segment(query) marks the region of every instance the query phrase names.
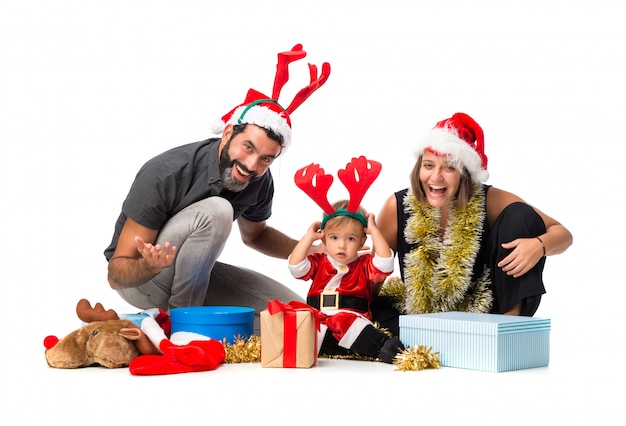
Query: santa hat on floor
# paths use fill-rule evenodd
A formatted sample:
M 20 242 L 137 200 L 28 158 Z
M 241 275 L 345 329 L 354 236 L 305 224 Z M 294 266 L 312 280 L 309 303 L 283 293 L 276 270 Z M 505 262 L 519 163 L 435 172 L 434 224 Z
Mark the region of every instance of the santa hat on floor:
M 156 318 L 161 311 L 155 308 L 143 311 L 148 316 L 141 321 L 141 330 L 161 353 L 157 355 L 147 354 L 136 357 L 129 363 L 129 370 L 132 375 L 162 375 L 215 370 L 225 359 L 225 347 L 220 341 L 196 333 L 186 332 L 175 332 L 168 338 L 164 329 Z
M 214 134 L 221 134 L 227 124 L 243 124 L 250 123 L 273 131 L 281 135 L 284 140 L 284 148 L 288 147 L 291 141 L 291 120 L 290 115 L 315 91 L 325 83 L 330 73 L 330 64 L 326 62 L 322 65 L 321 74 L 318 78 L 318 71 L 315 65 L 309 64 L 310 84 L 298 92 L 289 106 L 285 108 L 278 102 L 280 92 L 289 79 L 289 64 L 305 57 L 306 53 L 302 48 L 302 44 L 297 44 L 290 51 L 279 53 L 275 79 L 271 98 L 253 89 L 249 89 L 244 102 L 234 108 L 222 117 L 221 121 L 213 127 Z
M 460 112 L 455 114 L 450 118 L 438 122 L 432 130 L 419 141 L 415 151 L 416 156 L 421 156 L 425 150 L 432 152 L 438 155 L 447 155 L 459 162 L 467 169 L 474 181 L 479 182 L 486 182 L 489 176 L 487 169 L 488 160 L 484 150 L 484 135 L 482 129 L 469 115 Z

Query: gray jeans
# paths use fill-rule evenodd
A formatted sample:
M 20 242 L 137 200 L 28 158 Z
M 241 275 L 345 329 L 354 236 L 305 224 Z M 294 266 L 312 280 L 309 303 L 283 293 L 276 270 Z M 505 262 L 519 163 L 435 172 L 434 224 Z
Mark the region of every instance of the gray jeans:
M 141 309 L 160 308 L 166 311 L 176 307 L 208 305 L 228 305 L 252 307 L 255 309 L 255 334 L 259 333 L 259 313 L 266 308 L 269 300 L 276 299 L 286 302 L 294 300 L 303 301 L 299 295 L 271 278 L 251 270 L 217 262 L 232 229 L 233 219 L 233 209 L 228 201 L 220 197 L 211 197 L 195 203 L 182 210 L 170 219 L 159 233 L 156 243 L 161 244 L 167 241 L 179 248 L 175 262 L 143 285 L 133 288 L 117 290 L 121 297 L 130 304 Z

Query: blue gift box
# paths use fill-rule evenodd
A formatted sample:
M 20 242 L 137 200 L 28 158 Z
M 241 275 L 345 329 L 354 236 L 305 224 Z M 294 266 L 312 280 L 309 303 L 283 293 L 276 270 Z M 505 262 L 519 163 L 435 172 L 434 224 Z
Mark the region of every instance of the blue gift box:
M 440 361 L 442 366 L 494 372 L 501 372 L 547 366 L 549 362 L 549 345 L 550 319 L 492 314 L 485 314 L 462 312 L 444 312 L 427 314 L 401 315 L 399 319 L 400 339 L 405 346 L 423 345 L 432 348 L 432 352 L 439 352 Z

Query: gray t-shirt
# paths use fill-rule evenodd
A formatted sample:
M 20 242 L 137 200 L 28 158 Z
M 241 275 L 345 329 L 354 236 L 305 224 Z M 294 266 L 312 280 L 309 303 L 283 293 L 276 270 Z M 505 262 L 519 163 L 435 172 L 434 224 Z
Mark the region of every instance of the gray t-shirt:
M 122 206 L 122 210 L 116 224 L 111 244 L 105 249 L 104 254 L 108 261 L 113 255 L 122 229 L 127 218 L 131 218 L 141 225 L 151 229 L 159 230 L 175 214 L 186 207 L 205 198 L 218 195 L 230 201 L 234 210 L 234 220 L 241 216 L 250 221 L 259 222 L 266 220 L 270 217 L 274 191 L 273 180 L 270 170 L 258 179 L 251 182 L 242 192 L 222 191 L 218 157 L 219 138 L 213 138 L 207 140 L 180 146 L 167 151 L 149 160 L 139 171 Z

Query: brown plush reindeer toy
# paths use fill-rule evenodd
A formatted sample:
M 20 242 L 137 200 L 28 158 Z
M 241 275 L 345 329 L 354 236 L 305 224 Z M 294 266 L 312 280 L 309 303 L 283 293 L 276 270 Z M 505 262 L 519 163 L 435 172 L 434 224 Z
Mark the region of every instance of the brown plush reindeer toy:
M 127 367 L 133 359 L 142 354 L 159 354 L 158 350 L 145 334 L 131 321 L 127 319 L 121 319 L 114 310 L 106 310 L 99 302 L 93 307 L 86 299 L 82 299 L 77 304 L 76 311 L 78 318 L 87 324 L 69 334 L 60 340 L 55 336 L 49 336 L 44 339 L 45 353 L 46 360 L 49 366 L 54 368 L 71 369 L 97 365 L 108 368 L 116 368 Z
M 225 349 L 222 342 L 194 333 L 171 333 L 170 319 L 168 314 L 156 308 L 143 312 L 148 315 L 142 320 L 140 328 L 129 319 L 120 319 L 114 310 L 105 310 L 99 302 L 93 309 L 87 300 L 81 298 L 76 309 L 78 317 L 87 324 L 60 340 L 55 335 L 44 338 L 45 354 L 49 367 L 70 369 L 97 365 L 109 368 L 128 367 L 132 375 L 159 375 L 212 370 L 225 361 Z

